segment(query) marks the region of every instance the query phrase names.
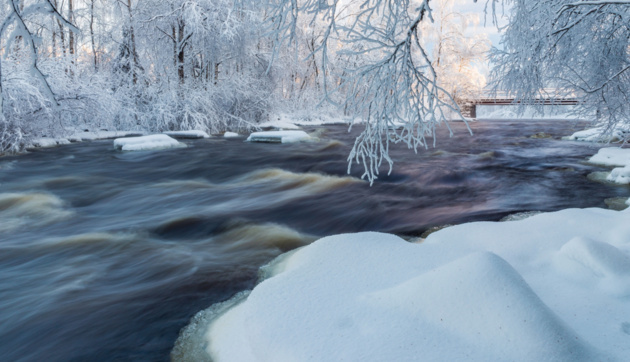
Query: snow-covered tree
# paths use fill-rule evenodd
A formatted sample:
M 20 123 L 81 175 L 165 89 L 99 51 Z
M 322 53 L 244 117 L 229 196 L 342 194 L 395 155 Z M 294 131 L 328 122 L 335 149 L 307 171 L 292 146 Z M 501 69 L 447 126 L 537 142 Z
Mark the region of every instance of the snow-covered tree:
M 557 93 L 551 97 L 577 97 L 580 102 L 579 111 L 587 118 L 593 114 L 611 130 L 617 125 L 630 125 L 630 0 L 504 0 L 511 8 L 508 25 L 503 36 L 502 49 L 493 51 L 492 59 L 496 66 L 492 72 L 496 89 L 508 90 L 519 99 L 532 101 L 548 96 L 549 87 Z

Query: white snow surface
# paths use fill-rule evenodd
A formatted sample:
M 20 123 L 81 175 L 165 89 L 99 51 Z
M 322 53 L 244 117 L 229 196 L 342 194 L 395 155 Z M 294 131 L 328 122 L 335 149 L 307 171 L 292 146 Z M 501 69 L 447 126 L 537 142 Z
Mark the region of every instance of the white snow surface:
M 237 133 L 233 132 L 225 132 L 223 136 L 225 138 L 237 138 L 241 136 Z
M 575 106 L 569 106 L 555 105 L 557 106 L 547 105 L 543 106 L 543 114 L 538 113 L 534 107 L 527 107 L 522 114 L 518 114 L 519 107 L 514 105 L 478 105 L 476 108 L 476 119 L 509 119 L 513 120 L 520 119 L 578 119 L 573 113 Z
M 246 141 L 255 142 L 283 143 L 293 143 L 305 141 L 309 140 L 310 136 L 306 132 L 302 131 L 266 131 L 262 132 L 257 132 L 251 133 Z
M 606 166 L 622 166 L 630 165 L 630 148 L 610 147 L 600 148 L 596 155 L 592 156 L 589 160 L 590 163 Z
M 198 130 L 190 130 L 186 131 L 167 131 L 162 133 L 165 134 L 171 137 L 181 139 L 193 139 L 210 138 L 210 137 L 206 132 Z
M 506 222 L 477 222 L 447 228 L 431 234 L 422 244 L 412 244 L 392 235 L 377 233 L 346 234 L 323 238 L 271 263 L 272 276 L 256 286 L 247 298 L 214 321 L 207 330 L 208 351 L 215 361 L 380 361 L 455 360 L 478 361 L 502 360 L 523 361 L 629 361 L 630 354 L 630 212 L 599 209 L 569 209 L 558 212 L 539 214 L 523 220 Z
M 152 150 L 185 147 L 187 146 L 164 134 L 158 134 L 146 136 L 136 137 L 118 138 L 114 140 L 114 148 L 124 151 L 133 151 Z

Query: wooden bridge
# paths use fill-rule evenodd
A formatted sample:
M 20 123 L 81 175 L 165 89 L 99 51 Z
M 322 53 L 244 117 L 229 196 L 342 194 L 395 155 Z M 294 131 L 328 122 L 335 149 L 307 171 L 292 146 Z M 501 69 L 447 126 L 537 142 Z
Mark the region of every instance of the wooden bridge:
M 469 118 L 476 118 L 476 107 L 479 105 L 500 105 L 504 106 L 525 104 L 526 105 L 577 105 L 578 101 L 577 98 L 568 98 L 564 97 L 554 98 L 540 98 L 528 100 L 517 100 L 514 98 L 509 98 L 480 98 L 472 100 L 463 100 L 459 105 L 463 116 Z

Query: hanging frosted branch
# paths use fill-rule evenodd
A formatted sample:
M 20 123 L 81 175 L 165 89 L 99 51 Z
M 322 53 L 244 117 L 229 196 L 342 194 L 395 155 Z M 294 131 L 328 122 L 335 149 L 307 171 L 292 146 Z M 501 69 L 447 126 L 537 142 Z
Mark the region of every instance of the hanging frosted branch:
M 364 169 L 363 177 L 372 182 L 378 177 L 380 167 L 385 160 L 391 173 L 394 161 L 389 155 L 390 143 L 403 143 L 415 151 L 420 147 L 427 147 L 427 137 L 434 137 L 437 126 L 447 120 L 447 111 L 460 115 L 459 108 L 451 96 L 438 85 L 435 72 L 420 39 L 419 24 L 424 21 L 433 21 L 428 0 L 417 2 L 406 0 L 364 0 L 359 2 L 308 0 L 279 0 L 270 2 L 270 33 L 275 43 L 272 59 L 276 57 L 280 48 L 295 41 L 299 16 L 305 16 L 313 24 L 319 21 L 325 24 L 322 41 L 309 57 L 317 54 L 327 74 L 324 78 L 325 98 L 332 101 L 334 93 L 342 95 L 341 106 L 366 122 L 365 129 L 358 137 L 349 156 L 349 171 L 354 162 L 361 164 Z M 342 58 L 346 64 L 338 74 L 331 74 L 330 57 Z

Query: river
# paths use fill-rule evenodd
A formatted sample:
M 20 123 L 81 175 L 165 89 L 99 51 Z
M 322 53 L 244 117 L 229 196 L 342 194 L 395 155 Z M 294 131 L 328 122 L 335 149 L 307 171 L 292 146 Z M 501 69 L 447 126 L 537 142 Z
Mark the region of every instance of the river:
M 0 356 L 6 361 L 167 360 L 180 331 L 195 313 L 254 285 L 259 267 L 281 253 L 327 235 L 370 230 L 394 233 L 407 238 L 417 237 L 431 227 L 480 220 L 498 220 L 510 214 L 526 211 L 550 211 L 573 207 L 606 207 L 605 198 L 630 196 L 630 188 L 588 181 L 587 174 L 604 169 L 583 163 L 600 146 L 557 139 L 583 128 L 586 124 L 572 121 L 517 121 L 486 121 L 470 124 L 475 134 L 472 138 L 462 123 L 453 123 L 454 137 L 443 128 L 439 132 L 436 147 L 415 154 L 399 144 L 391 150 L 396 163 L 391 176 L 384 172 L 373 186 L 358 179 L 363 171 L 356 165 L 348 177 L 346 159 L 359 127 L 348 133 L 347 127 L 338 125 L 306 128 L 320 138 L 319 142 L 295 144 L 252 144 L 240 139 L 215 138 L 186 141 L 188 148 L 146 152 L 114 151 L 111 140 L 88 142 L 32 151 L 24 155 L 0 158 Z M 545 132 L 554 138 L 529 138 L 539 132 Z

